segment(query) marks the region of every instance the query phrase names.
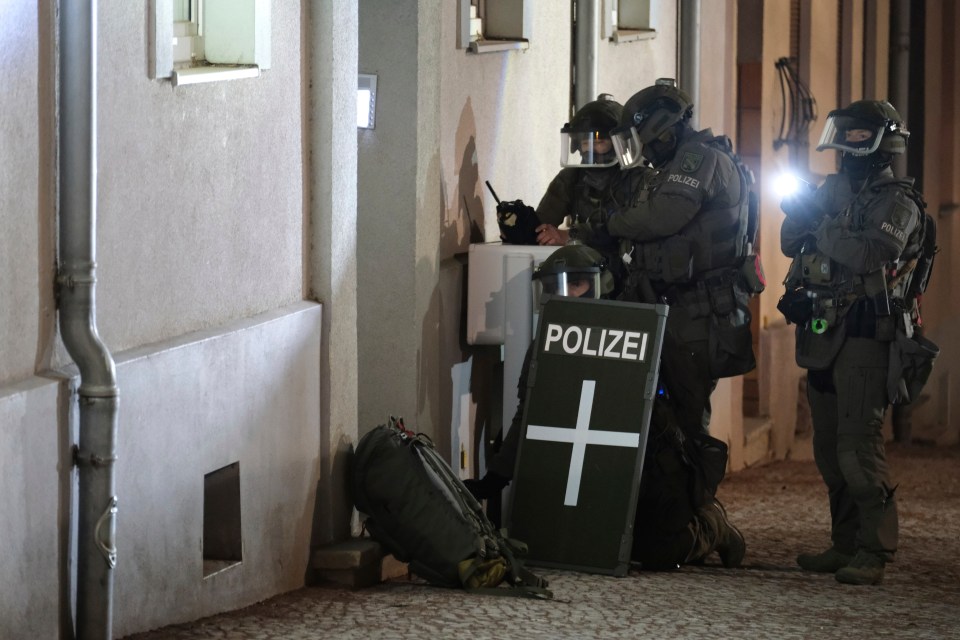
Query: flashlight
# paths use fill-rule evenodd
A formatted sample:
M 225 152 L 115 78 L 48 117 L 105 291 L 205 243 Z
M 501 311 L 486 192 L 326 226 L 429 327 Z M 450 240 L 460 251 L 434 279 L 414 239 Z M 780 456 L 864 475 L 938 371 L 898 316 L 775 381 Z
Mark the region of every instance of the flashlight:
M 813 191 L 815 186 L 801 179 L 791 172 L 785 172 L 774 178 L 772 186 L 774 190 L 782 199 L 794 195 L 802 189 Z

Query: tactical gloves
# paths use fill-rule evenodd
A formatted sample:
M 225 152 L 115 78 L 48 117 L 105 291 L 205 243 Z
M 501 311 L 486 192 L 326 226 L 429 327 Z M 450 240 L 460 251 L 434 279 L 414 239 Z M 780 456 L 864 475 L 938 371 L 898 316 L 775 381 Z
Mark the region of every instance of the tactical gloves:
M 787 217 L 796 222 L 807 224 L 809 226 L 815 226 L 823 215 L 823 211 L 819 207 L 814 198 L 815 190 L 812 185 L 801 186 L 798 191 L 788 196 L 784 197 L 780 204 L 780 207 Z

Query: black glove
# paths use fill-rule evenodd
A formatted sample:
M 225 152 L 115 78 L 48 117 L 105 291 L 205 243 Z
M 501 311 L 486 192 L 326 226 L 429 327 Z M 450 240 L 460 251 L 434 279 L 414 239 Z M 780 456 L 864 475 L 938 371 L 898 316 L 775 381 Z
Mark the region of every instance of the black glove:
M 823 212 L 816 203 L 814 198 L 815 188 L 811 185 L 804 183 L 796 192 L 784 198 L 779 205 L 781 209 L 787 217 L 795 221 L 805 223 L 811 226 L 816 225 L 822 216 Z
M 488 471 L 481 480 L 473 479 L 464 480 L 464 484 L 470 492 L 478 501 L 491 498 L 497 495 L 506 487 L 510 480 L 491 471 Z
M 518 244 L 533 245 L 537 244 L 537 235 L 536 230 L 541 223 L 534 209 L 520 200 L 514 201 L 503 201 L 497 204 L 497 219 L 503 241 L 508 244 Z
M 796 289 L 785 292 L 777 304 L 777 308 L 790 323 L 802 326 L 813 317 L 813 305 L 811 300 L 803 289 Z

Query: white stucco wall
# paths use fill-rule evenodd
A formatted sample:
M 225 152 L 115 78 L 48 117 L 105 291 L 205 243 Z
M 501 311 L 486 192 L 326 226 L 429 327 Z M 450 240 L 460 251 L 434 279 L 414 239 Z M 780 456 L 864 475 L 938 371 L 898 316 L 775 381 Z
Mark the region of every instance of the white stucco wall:
M 33 374 L 40 312 L 39 274 L 40 218 L 50 212 L 40 210 L 38 196 L 40 185 L 41 132 L 37 125 L 39 117 L 40 51 L 37 35 L 38 11 L 36 3 L 3 2 L 3 20 L 0 26 L 0 74 L 4 79 L 4 89 L 0 94 L 0 200 L 0 300 L 0 384 Z
M 69 455 L 57 419 L 59 385 L 55 381 L 32 378 L 13 385 L 0 386 L 0 440 L 5 444 L 0 450 L 0 510 L 4 515 L 0 520 L 0 538 L 9 551 L 0 555 L 0 638 L 58 638 L 59 604 L 65 591 L 61 590 L 61 523 L 65 521 L 69 511 L 62 509 L 63 492 L 60 478 L 64 477 L 61 464 Z
M 651 2 L 651 26 L 657 34 L 651 39 L 619 43 L 607 40 L 600 40 L 597 87 L 599 92 L 612 94 L 617 101 L 623 104 L 635 93 L 652 84 L 658 77 L 677 78 L 677 47 L 678 29 L 676 0 Z
M 100 3 L 98 85 L 99 162 L 98 309 L 100 334 L 111 349 L 121 350 L 212 326 L 294 302 L 303 298 L 303 205 L 302 184 L 300 7 L 298 2 L 272 2 L 272 67 L 258 78 L 180 87 L 148 78 L 148 15 L 152 3 L 106 0 Z
M 273 65 L 260 78 L 185 87 L 148 78 L 150 3 L 99 2 L 97 312 L 99 332 L 116 358 L 120 396 L 117 475 L 119 560 L 115 592 L 114 631 L 119 635 L 234 608 L 303 585 L 312 538 L 329 539 L 330 499 L 317 506 L 318 480 L 344 468 L 343 428 L 321 430 L 321 315 L 319 305 L 302 301 L 307 287 L 331 270 L 306 273 L 307 253 L 328 254 L 330 248 L 304 239 L 311 216 L 306 194 L 309 141 L 305 140 L 303 25 L 300 2 L 272 2 Z M 19 550 L 0 561 L 0 637 L 55 637 L 71 626 L 76 475 L 71 469 L 70 448 L 76 439 L 76 398 L 64 384 L 33 375 L 55 367 L 70 372 L 69 359 L 56 337 L 53 299 L 56 220 L 54 1 L 38 3 L 1 2 L 0 65 L 6 80 L 0 103 L 0 270 L 0 440 L 8 444 L 0 452 L 0 504 L 6 514 L 0 538 Z M 244 565 L 204 581 L 200 567 L 203 474 L 240 460 L 244 551 Z M 351 262 L 311 290 L 317 298 L 344 287 L 352 291 Z M 344 393 L 334 384 L 338 403 L 347 403 L 336 419 L 355 425 L 355 377 Z M 342 294 L 337 317 L 353 326 L 349 295 Z M 344 177 L 337 176 L 326 193 L 344 196 Z M 347 104 L 323 121 L 341 120 Z M 343 72 L 355 83 L 355 66 Z M 341 4 L 336 19 L 350 12 Z
M 321 307 L 303 302 L 230 325 L 222 331 L 192 333 L 180 338 L 118 355 L 118 379 L 123 391 L 116 480 L 119 496 L 117 527 L 118 562 L 115 583 L 114 630 L 117 637 L 176 622 L 191 620 L 240 607 L 301 586 L 307 570 L 319 466 L 316 456 L 320 441 L 318 404 Z M 239 461 L 241 526 L 243 562 L 204 579 L 203 566 L 204 475 Z

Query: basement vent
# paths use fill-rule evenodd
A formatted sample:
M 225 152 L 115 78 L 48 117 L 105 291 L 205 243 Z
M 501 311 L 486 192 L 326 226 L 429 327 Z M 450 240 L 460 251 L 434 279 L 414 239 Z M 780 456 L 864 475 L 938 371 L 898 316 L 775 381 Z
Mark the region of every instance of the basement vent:
M 204 577 L 208 577 L 225 569 L 238 564 L 242 561 L 241 511 L 240 493 L 239 462 L 235 462 L 227 466 L 204 475 L 203 532 L 203 541 L 202 548 Z

